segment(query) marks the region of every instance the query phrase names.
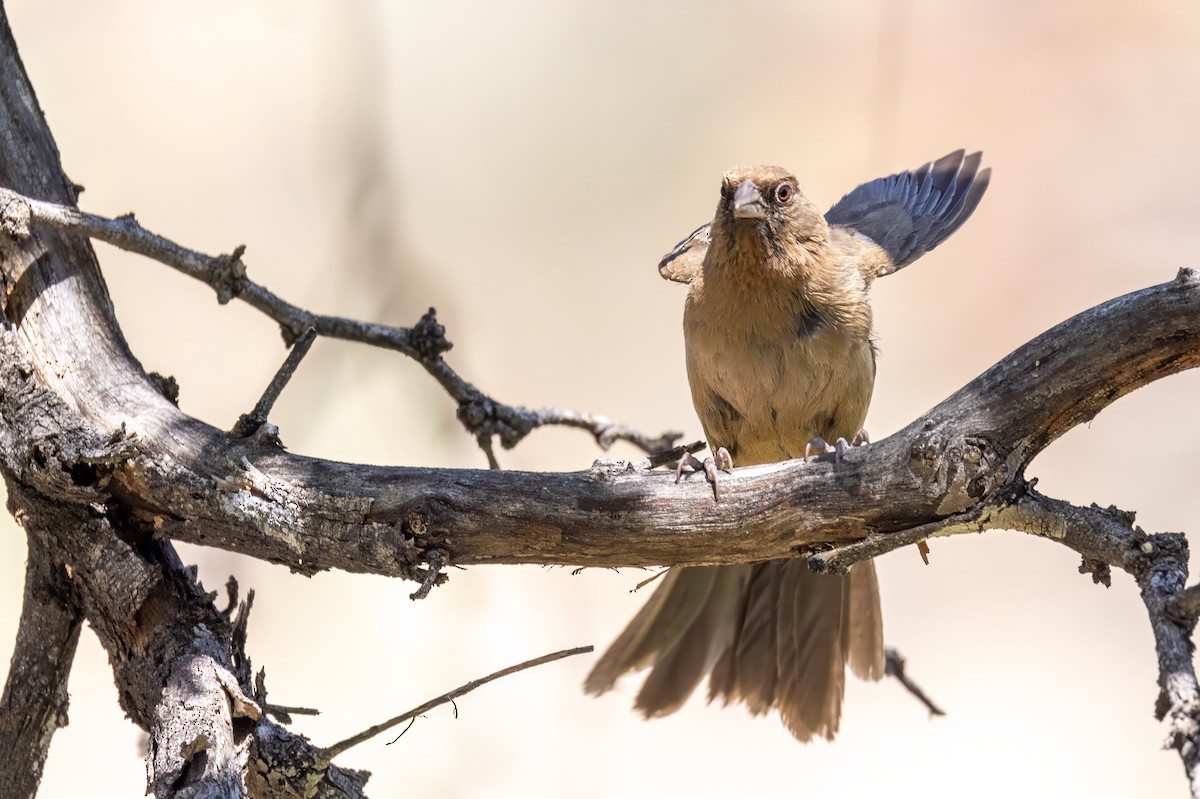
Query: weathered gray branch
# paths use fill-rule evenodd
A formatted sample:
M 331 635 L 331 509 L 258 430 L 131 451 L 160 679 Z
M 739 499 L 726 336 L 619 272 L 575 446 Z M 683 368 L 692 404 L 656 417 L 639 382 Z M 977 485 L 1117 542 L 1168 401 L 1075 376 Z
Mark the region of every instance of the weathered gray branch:
M 310 329 L 320 335 L 395 350 L 419 362 L 457 403 L 459 421 L 477 438 L 493 469 L 497 467 L 490 443 L 497 436 L 504 447 L 510 449 L 533 430 L 550 424 L 587 430 L 605 451 L 616 441 L 626 441 L 648 453 L 669 449 L 683 434 L 669 431 L 652 437 L 604 416 L 551 407 L 535 410 L 498 403 L 458 375 L 441 356 L 452 348 L 432 307 L 411 329 L 312 313 L 287 302 L 247 277 L 242 257 L 245 247 L 238 246 L 230 255 L 210 256 L 187 248 L 143 228 L 132 214 L 112 219 L 82 212 L 77 208 L 28 197 L 0 188 L 0 213 L 4 214 L 5 229 L 18 238 L 26 234 L 30 222 L 80 234 L 152 258 L 212 287 L 222 305 L 234 298 L 244 301 L 277 322 L 289 346 Z
M 366 775 L 324 764 L 309 742 L 262 718 L 254 724 L 255 702 L 248 699 L 248 664 L 234 646 L 229 623 L 197 589 L 165 540 L 140 535 L 95 489 L 95 480 L 110 461 L 116 439 L 94 431 L 120 429 L 120 422 L 63 400 L 133 378 L 135 395 L 153 388 L 124 345 L 90 246 L 73 237 L 43 236 L 20 248 L 6 231 L 0 235 L 0 258 L 3 262 L 5 323 L 0 332 L 0 464 L 8 488 L 9 506 L 24 526 L 31 545 L 26 600 L 18 642 L 0 709 L 0 796 L 33 796 L 55 727 L 65 722 L 65 684 L 81 619 L 85 617 L 110 655 L 122 708 L 152 736 L 150 783 L 158 796 L 243 795 L 247 787 L 254 796 L 361 797 Z M 31 195 L 72 203 L 74 196 L 12 40 L 7 18 L 0 8 L 0 181 Z M 20 394 L 14 379 L 34 389 L 29 395 Z M 71 342 L 74 327 L 92 332 Z M 51 498 L 39 486 L 56 485 Z
M 885 440 L 853 452 L 835 466 L 829 458 L 740 469 L 723 481 L 722 501 L 716 504 L 702 478 L 675 487 L 670 476 L 607 463 L 582 472 L 555 474 L 360 466 L 303 458 L 251 440 L 238 440 L 191 419 L 154 393 L 124 386 L 85 395 L 104 398 L 92 414 L 112 421 L 93 433 L 112 442 L 96 459 L 96 489 L 145 533 L 227 548 L 310 572 L 331 568 L 423 579 L 430 552 L 457 564 L 522 562 L 604 566 L 743 562 L 791 555 L 817 545 L 866 539 L 881 546 L 941 532 L 1013 502 L 1023 490 L 1026 464 L 1048 443 L 1132 389 L 1195 365 L 1200 359 L 1200 281 L 1186 270 L 1174 281 L 1137 292 L 1085 312 L 1027 344 L 909 426 Z M 32 377 L 17 377 L 24 396 L 39 389 Z M 41 474 L 29 476 L 50 494 L 56 490 Z
M 118 522 L 84 506 L 46 503 L 9 481 L 10 504 L 47 549 L 47 558 L 70 576 L 67 593 L 75 599 L 112 660 L 122 710 L 150 731 L 149 782 L 156 797 L 244 796 L 247 783 L 256 773 L 273 788 L 256 796 L 359 797 L 367 775 L 333 767 L 319 749 L 264 718 L 250 686 L 250 665 L 233 641 L 238 622 L 219 613 L 165 540 L 127 542 L 118 533 Z M 17 711 L 4 703 L 0 717 L 9 718 Z M 265 764 L 287 764 L 281 772 Z M 287 795 L 282 789 L 285 781 L 295 792 Z
M 309 326 L 326 335 L 395 349 L 419 360 L 456 400 L 462 421 L 488 451 L 493 435 L 509 446 L 540 423 L 567 424 L 587 428 L 601 441 L 637 438 L 608 420 L 551 410 L 538 413 L 496 404 L 452 371 L 440 356 L 449 346 L 432 313 L 413 328 L 396 328 L 313 314 L 290 305 L 246 278 L 239 252 L 211 259 L 148 233 L 129 218 L 106 220 L 79 212 L 4 20 L 0 19 L 0 182 L 0 257 L 7 324 L 0 332 L 0 462 L 14 510 L 71 582 L 53 594 L 64 608 L 83 613 L 112 657 L 123 708 L 153 736 L 151 783 L 156 793 L 232 795 L 246 789 L 253 795 L 360 795 L 365 775 L 337 770 L 313 746 L 263 717 L 232 630 L 175 559 L 168 538 L 222 547 L 310 573 L 329 568 L 403 576 L 432 589 L 444 564 L 515 563 L 628 566 L 746 562 L 799 555 L 830 570 L 922 538 L 1003 527 L 1024 530 L 1074 548 L 1098 581 L 1118 567 L 1137 579 L 1153 627 L 1160 666 L 1160 712 L 1199 797 L 1200 695 L 1191 661 L 1193 592 L 1186 591 L 1186 542 L 1180 534 L 1146 535 L 1119 511 L 1077 507 L 1039 495 L 1023 477 L 1028 464 L 1048 444 L 1131 390 L 1200 364 L 1200 279 L 1192 272 L 1083 312 L 1020 348 L 908 427 L 835 463 L 829 458 L 739 469 L 724 481 L 719 504 L 702 477 L 680 485 L 640 464 L 598 463 L 588 471 L 560 474 L 360 466 L 288 455 L 265 437 L 237 438 L 183 415 L 142 371 L 122 337 L 86 234 L 163 260 L 213 286 L 223 302 L 237 296 L 280 322 L 289 341 Z M 69 651 L 61 623 L 56 668 L 66 674 Z M 641 437 L 643 449 L 666 446 Z
M 66 726 L 68 705 L 67 682 L 83 619 L 80 611 L 71 600 L 66 569 L 52 558 L 41 538 L 30 535 L 22 611 L 8 675 L 0 705 L 0 753 L 0 796 L 9 797 L 33 796 L 39 784 L 51 739 L 57 728 Z

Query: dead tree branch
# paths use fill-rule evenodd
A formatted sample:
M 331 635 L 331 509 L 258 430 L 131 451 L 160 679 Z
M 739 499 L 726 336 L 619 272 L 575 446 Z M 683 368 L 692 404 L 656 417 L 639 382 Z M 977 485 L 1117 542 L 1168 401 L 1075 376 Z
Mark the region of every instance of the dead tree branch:
M 31 223 L 75 233 L 154 259 L 212 287 L 222 305 L 236 298 L 254 307 L 279 324 L 286 343 L 291 346 L 311 328 L 318 335 L 366 344 L 402 353 L 420 363 L 457 403 L 460 423 L 478 439 L 493 468 L 497 468 L 490 441 L 496 436 L 504 448 L 511 448 L 536 428 L 549 425 L 568 426 L 588 431 L 605 451 L 616 441 L 626 441 L 648 453 L 669 449 L 683 434 L 669 431 L 653 437 L 603 416 L 550 407 L 534 410 L 499 403 L 459 376 L 441 356 L 452 348 L 433 307 L 410 329 L 312 313 L 289 303 L 248 277 L 241 245 L 227 255 L 211 256 L 179 245 L 142 227 L 132 213 L 113 220 L 80 211 L 73 207 L 23 196 L 0 188 L 0 210 L 4 210 L 6 229 L 20 237 Z
M 57 728 L 66 726 L 68 703 L 67 682 L 83 619 L 80 610 L 68 599 L 71 595 L 68 570 L 51 557 L 41 538 L 30 536 L 22 611 L 14 651 L 0 706 L 0 751 L 6 754 L 0 761 L 0 796 L 32 796 L 37 790 L 51 739 Z
M 1092 308 L 1025 345 L 906 428 L 833 464 L 830 458 L 740 469 L 724 481 L 722 502 L 715 504 L 702 479 L 675 486 L 669 475 L 649 473 L 625 463 L 600 463 L 584 473 L 550 474 L 362 466 L 304 458 L 249 439 L 236 439 L 181 414 L 141 376 L 115 385 L 106 372 L 80 392 L 93 420 L 92 435 L 113 442 L 95 467 L 98 490 L 130 518 L 156 534 L 242 552 L 307 573 L 333 568 L 426 580 L 430 556 L 444 554 L 449 564 L 508 563 L 621 566 L 746 562 L 788 556 L 832 543 L 865 541 L 850 552 L 819 553 L 813 562 L 829 570 L 931 536 L 974 531 L 1011 523 L 999 513 L 1027 493 L 1023 473 L 1031 459 L 1058 436 L 1131 390 L 1196 365 L 1200 357 L 1200 280 L 1186 270 L 1177 279 Z M 31 375 L 16 375 L 22 397 L 45 387 Z M 82 329 L 71 332 L 76 341 L 89 335 Z
M 5 21 L 0 22 L 0 186 L 0 265 L 5 325 L 0 331 L 0 463 L 14 511 L 71 581 L 53 594 L 91 623 L 112 660 L 123 708 L 152 735 L 151 786 L 158 795 L 360 795 L 365 776 L 331 767 L 320 751 L 264 717 L 230 621 L 206 599 L 174 556 L 170 538 L 229 549 L 308 573 L 330 568 L 405 577 L 432 589 L 444 565 L 511 563 L 628 566 L 735 563 L 801 555 L 828 571 L 928 537 L 1004 528 L 1023 530 L 1074 549 L 1099 581 L 1118 568 L 1137 580 L 1153 628 L 1160 667 L 1158 708 L 1198 797 L 1200 793 L 1200 690 L 1191 661 L 1194 593 L 1187 590 L 1186 540 L 1178 533 L 1145 534 L 1121 511 L 1079 507 L 1040 495 L 1023 475 L 1032 459 L 1058 437 L 1133 389 L 1200 364 L 1200 278 L 1193 272 L 1087 310 L 1021 347 L 906 428 L 835 463 L 829 458 L 744 468 L 724 481 L 719 505 L 702 478 L 678 486 L 643 463 L 599 462 L 587 471 L 562 474 L 361 466 L 284 453 L 270 439 L 232 436 L 184 415 L 140 367 L 121 335 L 87 234 L 160 259 L 213 286 L 222 302 L 237 297 L 277 320 L 289 342 L 310 326 L 321 334 L 393 349 L 419 360 L 455 400 L 462 421 L 488 451 L 495 436 L 508 447 L 542 423 L 588 428 L 600 443 L 625 438 L 653 450 L 675 440 L 639 437 L 604 418 L 501 406 L 456 374 L 441 357 L 450 346 L 432 313 L 408 329 L 318 315 L 289 304 L 247 278 L 239 251 L 213 259 L 146 232 L 133 219 L 107 220 L 80 213 Z M 58 674 L 68 669 L 70 625 L 59 619 L 57 652 L 19 651 L 22 657 L 50 657 Z M 42 721 L 42 746 L 47 745 L 54 725 Z

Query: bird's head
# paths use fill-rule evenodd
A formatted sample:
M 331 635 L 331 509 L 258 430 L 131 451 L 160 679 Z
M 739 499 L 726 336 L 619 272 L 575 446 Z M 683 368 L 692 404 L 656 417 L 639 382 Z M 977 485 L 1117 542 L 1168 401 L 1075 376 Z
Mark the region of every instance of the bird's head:
M 783 168 L 774 166 L 735 167 L 724 174 L 720 200 L 712 227 L 713 245 L 735 256 L 747 258 L 768 268 L 785 271 L 804 267 L 804 261 L 828 238 L 828 226 L 822 214 L 803 192 L 794 176 Z

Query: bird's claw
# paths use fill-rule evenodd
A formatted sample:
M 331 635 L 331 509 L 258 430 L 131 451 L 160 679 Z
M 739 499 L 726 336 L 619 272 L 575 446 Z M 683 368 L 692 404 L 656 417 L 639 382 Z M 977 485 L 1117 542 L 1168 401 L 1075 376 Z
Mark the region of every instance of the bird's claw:
M 680 482 L 685 466 L 697 471 L 704 471 L 707 480 L 713 485 L 714 500 L 719 502 L 718 470 L 732 474 L 733 463 L 731 453 L 724 447 L 719 447 L 715 452 L 713 457 L 706 458 L 702 461 L 689 452 L 680 461 L 676 471 L 676 485 Z
M 731 453 L 724 447 L 719 447 L 715 454 L 715 459 L 717 464 L 717 468 L 727 473 L 732 474 L 733 464 Z
M 832 446 L 821 437 L 815 437 L 806 445 L 804 458 L 805 462 L 809 461 L 812 454 L 815 450 L 818 455 L 822 454 L 833 453 L 835 463 L 840 463 L 849 448 L 861 446 L 870 442 L 866 429 L 862 427 L 850 442 L 840 436 Z

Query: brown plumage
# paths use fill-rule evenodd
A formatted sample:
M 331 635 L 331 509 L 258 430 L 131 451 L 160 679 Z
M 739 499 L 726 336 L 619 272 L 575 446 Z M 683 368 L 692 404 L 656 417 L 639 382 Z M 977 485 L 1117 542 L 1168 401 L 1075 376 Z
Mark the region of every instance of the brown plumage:
M 779 167 L 742 167 L 725 174 L 715 219 L 692 233 L 663 258 L 659 268 L 664 278 L 691 285 L 684 314 L 687 367 L 693 402 L 711 448 L 726 447 L 736 464 L 749 465 L 801 457 L 811 439 L 852 438 L 864 423 L 876 373 L 869 290 L 875 278 L 902 268 L 940 243 L 970 217 L 989 183 L 990 169 L 979 170 L 981 154 L 958 151 L 922 168 L 873 181 L 848 194 L 823 216 L 804 194 L 793 176 Z M 785 725 L 799 740 L 836 735 L 847 667 L 864 679 L 878 679 L 883 673 L 883 637 L 878 588 L 873 563 L 859 564 L 845 577 L 815 575 L 798 559 L 746 565 L 671 569 L 653 595 L 595 666 L 584 686 L 591 693 L 604 693 L 626 671 L 651 668 L 635 704 L 648 718 L 677 711 L 707 673 L 710 699 L 744 702 L 755 715 L 777 708 Z

